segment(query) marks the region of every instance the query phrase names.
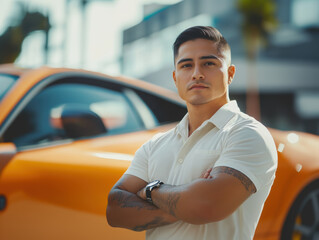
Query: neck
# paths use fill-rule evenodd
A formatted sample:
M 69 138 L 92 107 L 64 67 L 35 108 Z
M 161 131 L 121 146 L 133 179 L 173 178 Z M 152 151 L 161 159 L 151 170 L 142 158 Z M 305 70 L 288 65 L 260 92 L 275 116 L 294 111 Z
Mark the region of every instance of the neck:
M 205 121 L 209 119 L 224 105 L 229 102 L 228 98 L 226 101 L 216 102 L 211 102 L 206 104 L 196 105 L 187 104 L 187 106 L 189 117 L 189 136 Z

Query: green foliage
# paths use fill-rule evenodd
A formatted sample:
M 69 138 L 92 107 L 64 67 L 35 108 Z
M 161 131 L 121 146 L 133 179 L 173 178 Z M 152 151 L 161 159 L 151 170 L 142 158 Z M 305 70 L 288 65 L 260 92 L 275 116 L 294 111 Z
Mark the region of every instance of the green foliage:
M 21 51 L 21 47 L 24 40 L 29 34 L 35 31 L 43 31 L 47 33 L 51 27 L 49 21 L 49 17 L 44 15 L 40 12 L 29 12 L 25 6 L 21 6 L 20 18 L 16 19 L 15 23 L 7 28 L 0 37 L 0 64 L 5 63 L 13 63 L 18 57 Z
M 273 0 L 237 0 L 237 7 L 238 11 L 242 14 L 243 20 L 242 24 L 243 32 L 246 42 L 248 48 L 248 57 L 251 58 L 255 57 L 256 53 L 259 49 L 261 45 L 267 43 L 268 38 L 271 32 L 275 30 L 278 24 L 276 16 L 276 6 Z

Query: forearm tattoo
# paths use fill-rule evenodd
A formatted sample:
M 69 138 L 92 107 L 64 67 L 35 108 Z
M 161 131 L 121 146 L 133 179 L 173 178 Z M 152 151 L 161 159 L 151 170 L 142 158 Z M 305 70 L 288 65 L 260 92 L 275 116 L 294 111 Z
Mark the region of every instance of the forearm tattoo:
M 174 212 L 176 212 L 177 204 L 180 198 L 180 197 L 179 193 L 175 193 L 173 192 L 169 194 L 167 200 L 167 206 L 169 213 L 175 217 L 176 217 L 176 213 Z
M 154 204 L 161 209 L 162 209 L 166 212 L 170 213 L 172 216 L 176 217 L 176 211 L 179 199 L 181 197 L 179 192 L 172 189 L 172 186 L 164 185 L 162 185 L 161 190 L 164 194 L 160 196 L 153 200 Z M 168 191 L 166 195 L 165 193 L 165 187 L 169 187 L 169 193 Z
M 121 189 L 121 186 L 117 187 L 119 188 L 114 189 L 112 195 L 110 195 L 109 202 L 115 203 L 121 208 L 133 208 L 137 210 L 138 211 L 151 211 L 158 210 L 158 207 L 145 201 L 141 199 L 133 193 L 131 193 Z M 138 225 L 130 227 L 131 230 L 138 231 L 143 231 L 149 229 L 166 225 L 170 224 L 171 222 L 166 221 L 163 217 L 159 216 L 154 216 L 154 218 L 140 225 Z
M 145 224 L 139 226 L 135 226 L 132 230 L 137 231 L 142 231 L 153 228 L 162 226 L 170 224 L 170 222 L 165 222 L 162 217 L 155 217 L 153 220 Z
M 114 192 L 110 198 L 109 201 L 111 202 L 115 202 L 122 208 L 135 208 L 138 210 L 144 209 L 147 210 L 155 210 L 159 209 L 157 207 L 146 202 L 137 197 L 135 194 L 123 191 L 118 189 L 119 190 L 114 190 Z
M 217 167 L 213 169 L 212 174 L 212 175 L 220 173 L 225 173 L 233 176 L 237 178 L 243 184 L 247 191 L 251 193 L 255 193 L 256 192 L 256 188 L 252 181 L 244 174 L 239 171 L 229 167 Z

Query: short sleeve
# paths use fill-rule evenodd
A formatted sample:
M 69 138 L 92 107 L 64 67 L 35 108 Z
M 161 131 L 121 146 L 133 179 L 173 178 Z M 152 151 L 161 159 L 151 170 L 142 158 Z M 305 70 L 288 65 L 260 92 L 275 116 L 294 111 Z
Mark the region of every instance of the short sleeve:
M 149 148 L 150 143 L 151 142 L 147 142 L 141 146 L 136 152 L 131 164 L 125 173 L 126 174 L 132 175 L 142 179 L 147 182 L 149 182 L 148 171 Z
M 268 131 L 264 126 L 249 126 L 249 125 L 237 129 L 229 133 L 223 150 L 220 157 L 215 163 L 214 167 L 221 166 L 226 166 L 238 170 L 247 176 L 254 184 L 257 190 L 257 191 L 265 185 L 268 185 L 274 181 L 276 169 L 277 169 L 277 154 L 275 145 L 272 137 Z

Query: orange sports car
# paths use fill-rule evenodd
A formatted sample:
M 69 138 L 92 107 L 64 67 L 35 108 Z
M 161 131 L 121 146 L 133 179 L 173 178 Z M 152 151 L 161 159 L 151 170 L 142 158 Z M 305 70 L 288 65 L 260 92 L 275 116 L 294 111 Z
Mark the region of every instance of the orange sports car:
M 105 215 L 108 192 L 128 167 L 136 150 L 156 133 L 172 128 L 186 114 L 186 107 L 175 93 L 138 80 L 121 77 L 114 77 L 88 71 L 71 69 L 57 69 L 45 67 L 33 70 L 23 70 L 10 65 L 0 66 L 0 239 L 6 240 L 33 239 L 144 239 L 144 233 L 112 228 L 107 223 Z M 255 236 L 255 240 L 285 239 L 319 239 L 319 136 L 298 132 L 286 132 L 270 129 L 278 148 L 279 163 L 276 180 L 264 208 Z

